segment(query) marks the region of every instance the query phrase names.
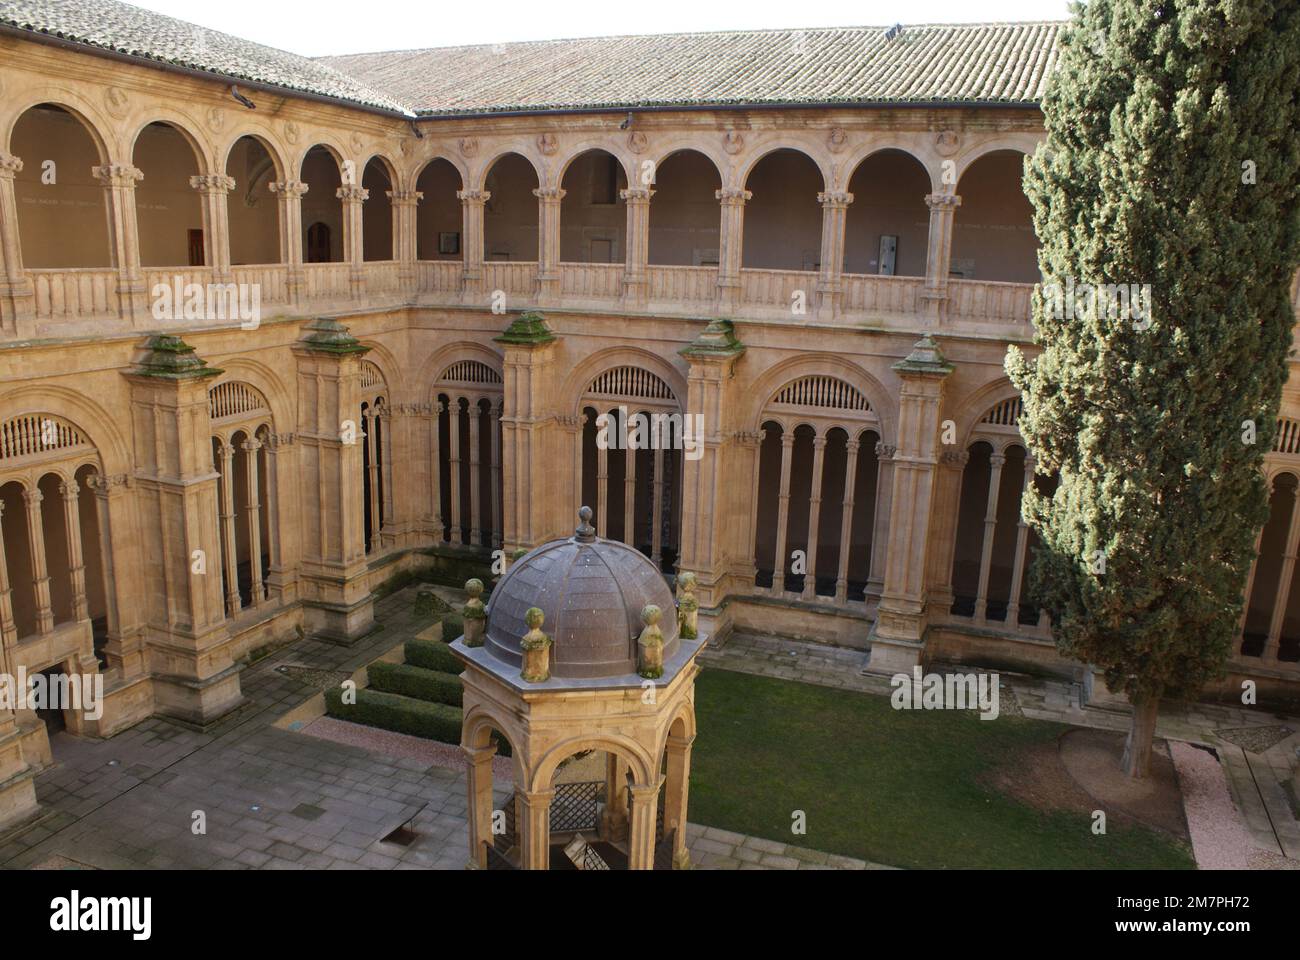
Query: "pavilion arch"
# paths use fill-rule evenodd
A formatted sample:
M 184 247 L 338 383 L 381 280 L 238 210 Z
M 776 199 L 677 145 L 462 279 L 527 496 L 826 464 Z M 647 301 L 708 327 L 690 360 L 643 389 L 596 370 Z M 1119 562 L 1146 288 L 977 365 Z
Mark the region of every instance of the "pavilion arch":
M 758 430 L 770 403 L 787 384 L 808 376 L 826 375 L 843 381 L 865 397 L 878 422 L 882 441 L 889 442 L 896 436 L 894 403 L 890 393 L 878 379 L 859 365 L 838 355 L 821 353 L 808 353 L 790 357 L 772 366 L 756 379 L 748 392 L 751 399 L 749 410 L 742 421 L 749 424 L 752 430 Z
M 954 214 L 950 275 L 967 279 L 998 282 L 1033 283 L 1039 280 L 1037 259 L 1038 243 L 1033 224 L 1033 208 L 1022 188 L 1024 152 L 1014 147 L 1004 146 L 999 149 L 988 149 L 972 155 L 960 172 L 956 187 L 961 203 Z
M 719 208 L 716 193 L 724 183 L 724 175 L 715 157 L 687 141 L 665 154 L 655 163 L 654 197 L 649 207 L 649 223 L 648 264 L 676 266 L 715 266 L 718 262 L 721 240 Z
M 614 755 L 627 764 L 637 785 L 650 785 L 658 771 L 657 759 L 647 756 L 643 746 L 631 737 L 613 734 L 601 736 L 579 736 L 562 741 L 552 747 L 536 762 L 528 788 L 532 793 L 550 789 L 560 763 L 578 753 L 589 750 L 598 750 Z
M 520 785 L 526 781 L 525 763 L 527 759 L 520 748 L 525 739 L 522 732 L 515 724 L 505 722 L 481 704 L 472 707 L 463 717 L 461 744 L 465 749 L 476 750 L 485 749 L 492 744 L 494 734 L 500 737 L 508 744 L 514 770 L 515 782 Z
M 657 756 L 662 757 L 665 753 L 670 738 L 675 737 L 694 739 L 697 734 L 697 724 L 693 701 L 687 701 L 680 707 L 670 723 L 666 726 L 664 740 L 657 746 Z

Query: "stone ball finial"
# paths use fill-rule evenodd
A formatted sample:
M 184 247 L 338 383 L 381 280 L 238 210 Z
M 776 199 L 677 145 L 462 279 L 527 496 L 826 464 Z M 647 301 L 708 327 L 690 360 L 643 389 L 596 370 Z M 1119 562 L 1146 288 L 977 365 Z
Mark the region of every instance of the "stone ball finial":
M 464 628 L 464 643 L 470 647 L 482 646 L 486 613 L 484 603 L 480 598 L 484 588 L 482 581 L 477 578 L 471 578 L 464 583 L 468 598 L 463 607 L 462 616 Z
M 641 610 L 641 617 L 645 626 L 638 639 L 639 676 L 648 679 L 657 679 L 663 676 L 663 659 L 664 637 L 658 623 L 662 615 L 662 609 L 656 604 L 648 604 Z
M 593 513 L 590 507 L 584 505 L 579 509 L 578 513 L 580 520 L 580 524 L 575 531 L 575 538 L 581 542 L 592 542 L 595 538 L 595 529 L 590 523 Z
M 464 588 L 471 598 L 476 599 L 480 598 L 484 588 L 483 582 L 477 578 L 471 578 L 465 582 Z
M 525 622 L 530 630 L 519 640 L 522 653 L 521 677 L 525 682 L 538 683 L 546 681 L 550 675 L 549 653 L 552 640 L 540 629 L 546 616 L 539 607 L 530 607 L 525 614 Z
M 535 607 L 530 607 L 525 614 L 525 622 L 532 631 L 538 629 L 544 624 L 545 616 L 544 612 L 541 608 Z
M 656 624 L 660 621 L 662 615 L 662 611 L 660 607 L 654 604 L 648 604 L 641 610 L 641 616 L 643 623 L 647 626 L 652 626 Z

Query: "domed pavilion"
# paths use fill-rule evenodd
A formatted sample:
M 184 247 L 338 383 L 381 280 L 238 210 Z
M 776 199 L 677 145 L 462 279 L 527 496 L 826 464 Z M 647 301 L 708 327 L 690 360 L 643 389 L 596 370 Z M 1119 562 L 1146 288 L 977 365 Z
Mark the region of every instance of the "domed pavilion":
M 486 611 L 467 605 L 465 634 L 450 647 L 465 664 L 462 745 L 468 761 L 470 867 L 549 869 L 554 864 L 592 870 L 625 864 L 629 869 L 688 868 L 685 838 L 691 745 L 695 734 L 694 693 L 697 655 L 707 638 L 695 636 L 693 577 L 679 577 L 680 603 L 654 564 L 632 546 L 596 537 L 586 506 L 574 536 L 541 544 L 514 563 L 492 592 Z M 516 790 L 505 811 L 493 810 L 492 760 L 497 750 L 493 732 L 510 743 Z M 594 752 L 605 755 L 603 783 L 556 782 L 556 770 L 567 760 Z

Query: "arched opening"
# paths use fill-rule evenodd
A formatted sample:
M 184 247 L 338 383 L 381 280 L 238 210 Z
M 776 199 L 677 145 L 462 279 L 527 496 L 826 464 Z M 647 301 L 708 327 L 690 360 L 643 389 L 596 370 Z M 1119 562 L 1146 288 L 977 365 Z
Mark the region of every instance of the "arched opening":
M 820 269 L 822 212 L 816 196 L 824 189 L 824 180 L 815 162 L 805 154 L 791 149 L 779 149 L 763 157 L 749 174 L 745 186 L 753 195 L 745 204 L 742 267 L 751 269 L 815 271 Z
M 82 120 L 64 108 L 43 103 L 27 110 L 17 121 L 11 137 L 12 153 L 23 160 L 23 169 L 15 175 L 15 194 L 24 267 L 35 269 L 99 268 L 113 266 L 113 253 L 106 224 L 105 189 L 91 171 L 105 162 L 95 140 Z
M 1243 656 L 1262 657 L 1273 635 L 1279 602 L 1285 602 L 1289 609 L 1296 599 L 1296 589 L 1282 580 L 1289 535 L 1297 500 L 1298 481 L 1295 473 L 1281 472 L 1274 477 L 1269 504 L 1269 517 L 1262 530 L 1246 610 L 1241 649 Z M 1285 630 L 1287 610 L 1277 627 Z M 1289 587 L 1289 597 L 1282 601 L 1283 586 Z M 1293 625 L 1290 636 L 1295 637 L 1297 633 Z
M 848 189 L 854 198 L 846 213 L 845 260 L 843 265 L 845 273 L 925 277 L 930 214 L 924 198 L 930 191 L 930 179 L 923 165 L 911 155 L 899 150 L 885 150 L 864 158 L 851 176 Z
M 961 203 L 954 216 L 950 269 L 950 277 L 1004 282 L 1035 283 L 1039 281 L 1037 258 L 1038 243 L 1033 227 L 1033 209 L 1022 188 L 1024 156 L 1017 151 L 1001 149 L 980 157 L 963 173 L 957 188 Z
M 209 389 L 209 417 L 215 432 L 212 441 L 214 470 L 218 474 L 217 509 L 221 538 L 221 574 L 228 615 L 235 616 L 243 609 L 260 606 L 266 599 L 272 558 L 278 548 L 278 531 L 273 523 L 274 495 L 271 443 L 274 434 L 268 421 L 271 412 L 264 396 L 250 384 L 240 381 L 222 381 Z
M 490 195 L 484 210 L 484 261 L 536 261 L 539 249 L 538 232 L 539 214 L 538 201 L 533 192 L 540 185 L 532 163 L 519 154 L 509 153 L 497 159 L 486 176 L 485 189 Z
M 10 588 L 15 637 L 22 638 L 36 635 L 39 631 L 34 581 L 32 545 L 29 536 L 29 526 L 26 520 L 27 500 L 25 487 L 17 482 L 9 482 L 0 487 L 0 522 L 3 526 L 3 545 L 7 574 L 7 582 Z
M 140 264 L 145 267 L 203 266 L 208 263 L 201 196 L 189 179 L 201 173 L 195 152 L 189 141 L 176 127 L 164 122 L 153 122 L 141 131 L 134 146 L 133 163 L 145 175 L 135 188 Z
M 423 195 L 417 208 L 417 259 L 462 261 L 463 257 L 462 231 L 463 221 L 461 206 L 456 194 L 463 188 L 460 174 L 452 163 L 444 158 L 436 158 L 423 168 L 416 182 L 416 190 Z
M 301 215 L 304 226 L 303 247 L 303 258 L 306 263 L 344 262 L 342 202 L 337 193 L 343 185 L 339 162 L 327 147 L 316 145 L 307 152 L 302 163 L 300 179 L 310 187 L 301 200 Z
M 255 136 L 245 136 L 236 141 L 227 157 L 225 173 L 235 181 L 235 186 L 227 195 L 228 222 L 231 265 L 272 264 L 281 262 L 285 253 L 280 249 L 279 230 L 279 214 L 276 196 L 270 192 L 270 185 L 278 180 L 278 169 L 267 147 Z
M 394 220 L 391 199 L 388 194 L 394 189 L 392 173 L 388 164 L 379 157 L 374 157 L 367 164 L 363 172 L 361 185 L 369 194 L 363 206 L 363 260 L 368 261 L 390 261 L 394 259 Z
M 610 264 L 623 262 L 626 254 L 626 211 L 621 200 L 621 192 L 627 188 L 627 180 L 622 165 L 616 157 L 604 150 L 592 149 L 572 160 L 564 174 L 561 185 L 565 192 L 561 202 L 560 229 L 560 261 Z
M 721 178 L 713 161 L 699 151 L 683 150 L 671 155 L 657 165 L 653 187 L 655 194 L 650 206 L 648 263 L 654 265 L 687 266 L 717 266 L 719 261 L 720 235 L 719 207 L 715 192 L 721 187 Z

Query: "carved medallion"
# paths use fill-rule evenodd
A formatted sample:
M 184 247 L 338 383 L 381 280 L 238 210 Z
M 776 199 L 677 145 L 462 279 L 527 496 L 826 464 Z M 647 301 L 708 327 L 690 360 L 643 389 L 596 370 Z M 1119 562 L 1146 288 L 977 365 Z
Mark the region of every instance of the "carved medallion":
M 544 155 L 549 156 L 554 155 L 558 150 L 558 139 L 554 133 L 547 132 L 539 135 L 537 139 L 538 150 Z
M 128 98 L 125 92 L 120 88 L 111 86 L 105 89 L 104 95 L 108 111 L 111 115 L 119 118 L 124 117 L 127 110 Z
M 951 157 L 956 153 L 960 145 L 960 139 L 957 133 L 951 130 L 944 130 L 935 135 L 935 147 L 937 152 L 944 157 Z
M 835 127 L 830 130 L 827 139 L 828 147 L 832 153 L 840 153 L 845 149 L 848 143 L 848 137 L 846 131 L 840 127 Z
M 726 153 L 734 155 L 740 152 L 744 146 L 744 137 L 739 131 L 733 130 L 728 130 L 723 137 L 723 147 Z
M 217 107 L 211 107 L 207 112 L 207 124 L 212 131 L 217 133 L 221 132 L 225 124 L 225 113 Z
M 301 136 L 301 132 L 297 123 L 291 120 L 286 120 L 284 124 L 284 135 L 287 142 L 292 145 L 297 144 Z
M 628 148 L 635 154 L 640 154 L 646 150 L 648 143 L 648 139 L 645 133 L 641 131 L 632 131 L 628 137 Z
M 479 143 L 476 137 L 464 137 L 459 140 L 459 149 L 462 155 L 467 158 L 471 158 L 477 155 L 479 148 Z

